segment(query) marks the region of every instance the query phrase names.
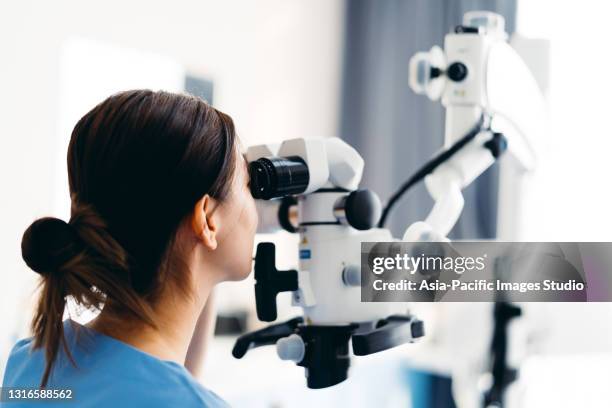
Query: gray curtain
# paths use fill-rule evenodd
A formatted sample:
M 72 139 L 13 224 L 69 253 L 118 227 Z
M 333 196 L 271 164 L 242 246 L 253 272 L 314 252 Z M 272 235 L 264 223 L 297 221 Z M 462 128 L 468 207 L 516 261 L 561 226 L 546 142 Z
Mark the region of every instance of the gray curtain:
M 489 10 L 502 14 L 506 19 L 506 30 L 511 33 L 515 28 L 516 0 L 347 0 L 340 136 L 362 153 L 366 163 L 362 185 L 376 191 L 384 203 L 397 187 L 432 156 L 443 145 L 444 125 L 444 110 L 439 101 L 432 102 L 426 96 L 413 94 L 408 85 L 408 65 L 410 57 L 416 52 L 429 50 L 433 45 L 443 45 L 444 35 L 461 22 L 464 12 L 474 10 Z M 496 216 L 498 168 L 494 166 L 464 191 L 466 204 L 461 219 L 450 234 L 451 238 L 494 238 L 496 233 Z M 395 208 L 387 224 L 396 237 L 401 237 L 408 224 L 426 217 L 433 204 L 422 183 L 407 194 Z

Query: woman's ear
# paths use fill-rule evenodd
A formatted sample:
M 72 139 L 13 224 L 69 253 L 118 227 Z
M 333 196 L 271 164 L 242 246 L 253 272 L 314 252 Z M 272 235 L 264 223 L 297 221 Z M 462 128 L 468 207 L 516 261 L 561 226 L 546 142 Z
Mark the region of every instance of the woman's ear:
M 216 206 L 216 201 L 207 194 L 206 193 L 196 204 L 193 212 L 192 221 L 192 229 L 195 235 L 208 249 L 213 250 L 217 249 L 217 241 L 216 237 L 218 232 L 218 222 L 213 210 Z

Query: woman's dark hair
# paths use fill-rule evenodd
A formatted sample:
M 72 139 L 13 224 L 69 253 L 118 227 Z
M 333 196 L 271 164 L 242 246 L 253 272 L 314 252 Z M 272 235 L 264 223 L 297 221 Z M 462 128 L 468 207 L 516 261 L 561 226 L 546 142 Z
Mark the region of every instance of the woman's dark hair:
M 222 202 L 228 194 L 233 176 L 237 152 L 235 131 L 231 118 L 194 96 L 144 90 L 134 90 L 113 95 L 95 107 L 77 123 L 72 133 L 67 158 L 72 208 L 69 222 L 47 217 L 37 220 L 25 231 L 22 241 L 22 255 L 27 265 L 42 276 L 41 294 L 32 324 L 34 347 L 45 349 L 46 364 L 40 387 L 46 387 L 61 345 L 72 360 L 64 335 L 62 320 L 68 296 L 72 297 L 78 304 L 133 317 L 156 328 L 152 307 L 164 286 L 173 284 L 182 289 L 188 288 L 185 267 L 176 267 L 182 262 L 171 255 L 179 225 L 190 214 L 198 200 L 206 194 Z

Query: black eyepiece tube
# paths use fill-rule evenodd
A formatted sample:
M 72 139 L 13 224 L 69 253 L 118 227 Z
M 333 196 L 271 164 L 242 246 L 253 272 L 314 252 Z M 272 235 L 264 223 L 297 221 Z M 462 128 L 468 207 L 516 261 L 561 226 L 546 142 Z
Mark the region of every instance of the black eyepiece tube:
M 251 190 L 252 196 L 256 199 L 265 199 L 265 200 L 299 194 L 305 191 L 309 182 L 309 172 L 308 167 L 304 160 L 297 156 L 284 157 L 262 158 L 249 163 L 249 170 Z

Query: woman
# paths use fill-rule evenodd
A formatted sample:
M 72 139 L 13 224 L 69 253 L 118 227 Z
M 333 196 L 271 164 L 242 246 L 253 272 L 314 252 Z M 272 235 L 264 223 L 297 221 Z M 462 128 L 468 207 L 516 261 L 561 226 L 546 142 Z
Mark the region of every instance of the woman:
M 40 300 L 32 323 L 33 338 L 19 341 L 11 353 L 5 371 L 4 386 L 70 390 L 75 406 L 185 407 L 226 405 L 221 399 L 198 383 L 186 369 L 188 350 L 200 350 L 198 329 L 205 319 L 200 317 L 214 286 L 219 282 L 244 279 L 250 273 L 257 214 L 249 189 L 249 178 L 231 118 L 195 97 L 147 90 L 134 90 L 111 96 L 84 116 L 74 128 L 68 151 L 68 168 L 72 207 L 69 223 L 55 218 L 43 218 L 36 221 L 25 231 L 22 242 L 22 255 L 28 265 L 42 276 Z M 102 310 L 96 318 L 84 327 L 71 320 L 62 321 L 69 297 L 81 306 Z

